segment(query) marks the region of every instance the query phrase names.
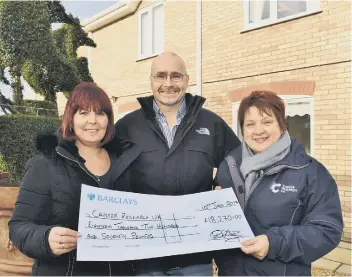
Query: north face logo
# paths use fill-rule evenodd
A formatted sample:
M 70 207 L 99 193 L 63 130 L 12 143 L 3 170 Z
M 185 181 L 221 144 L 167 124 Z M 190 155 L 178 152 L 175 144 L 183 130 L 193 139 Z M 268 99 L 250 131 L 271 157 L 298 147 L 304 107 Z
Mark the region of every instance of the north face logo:
M 205 128 L 201 128 L 198 130 L 196 130 L 196 132 L 202 135 L 210 135 L 210 133 L 209 129 Z
M 295 186 L 287 185 L 283 185 L 278 183 L 272 182 L 274 183 L 270 186 L 270 190 L 274 193 L 278 193 L 279 192 L 283 193 L 290 192 L 297 192 L 297 190 Z

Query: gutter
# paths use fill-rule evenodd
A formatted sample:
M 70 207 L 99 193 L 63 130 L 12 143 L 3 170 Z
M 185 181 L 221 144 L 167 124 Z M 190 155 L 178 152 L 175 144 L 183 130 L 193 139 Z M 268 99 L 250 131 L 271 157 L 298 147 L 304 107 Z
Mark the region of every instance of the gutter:
M 135 12 L 142 1 L 126 0 L 121 2 L 120 2 L 113 6 L 98 14 L 92 18 L 87 20 L 82 23 L 83 27 L 86 32 L 93 32 L 110 24 L 122 18 Z

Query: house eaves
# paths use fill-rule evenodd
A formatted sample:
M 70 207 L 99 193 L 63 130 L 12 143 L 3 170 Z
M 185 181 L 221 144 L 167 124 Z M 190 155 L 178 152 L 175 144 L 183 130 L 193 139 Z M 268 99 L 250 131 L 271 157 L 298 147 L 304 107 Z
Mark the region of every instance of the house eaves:
M 83 27 L 86 32 L 92 32 L 103 27 L 124 17 L 135 12 L 137 9 L 141 1 L 127 0 L 120 2 L 96 15 L 90 19 L 87 20 L 82 23 Z

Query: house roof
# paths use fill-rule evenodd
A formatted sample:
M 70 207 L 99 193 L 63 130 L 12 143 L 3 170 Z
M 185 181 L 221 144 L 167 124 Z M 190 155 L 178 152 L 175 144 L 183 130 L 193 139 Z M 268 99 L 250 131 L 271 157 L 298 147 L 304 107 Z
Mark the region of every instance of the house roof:
M 137 9 L 141 1 L 129 0 L 126 0 L 119 2 L 115 5 L 97 14 L 91 18 L 82 22 L 83 27 L 86 32 L 92 32 L 104 27 L 105 26 L 126 16 L 135 12 Z

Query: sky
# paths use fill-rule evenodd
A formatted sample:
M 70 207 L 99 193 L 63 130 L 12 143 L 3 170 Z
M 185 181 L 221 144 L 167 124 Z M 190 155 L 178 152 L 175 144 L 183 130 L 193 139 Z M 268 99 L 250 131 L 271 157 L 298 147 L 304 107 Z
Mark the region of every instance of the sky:
M 82 22 L 90 18 L 104 10 L 116 4 L 119 1 L 85 1 L 79 0 L 81 1 L 61 1 L 61 2 L 65 8 L 67 13 L 71 13 L 74 17 L 78 17 L 80 20 Z M 31 99 L 36 99 L 37 95 L 32 91 L 28 85 L 24 81 L 24 98 L 26 99 L 30 98 Z M 0 83 L 0 89 L 3 94 L 11 99 L 12 99 L 12 94 L 9 86 L 6 86 Z M 54 29 L 58 28 L 61 25 L 54 25 L 53 28 Z
M 80 18 L 81 22 L 85 20 L 90 18 L 100 12 L 112 6 L 118 2 L 116 1 L 64 1 L 60 2 L 62 3 L 68 13 L 72 13 L 74 16 L 78 16 Z

